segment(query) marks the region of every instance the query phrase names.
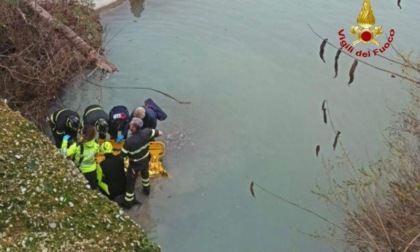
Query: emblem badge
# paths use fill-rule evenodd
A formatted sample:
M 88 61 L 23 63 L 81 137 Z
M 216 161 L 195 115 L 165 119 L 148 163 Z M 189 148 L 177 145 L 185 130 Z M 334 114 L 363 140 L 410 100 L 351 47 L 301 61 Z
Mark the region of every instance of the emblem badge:
M 371 27 L 375 25 L 375 19 L 372 7 L 369 0 L 364 0 L 362 7 L 362 9 L 357 18 L 358 26 L 352 26 L 349 33 L 357 38 L 355 41 L 351 42 L 353 46 L 361 42 L 367 44 L 372 42 L 378 46 L 380 44 L 375 38 L 379 36 L 383 33 L 381 26 L 375 26 L 371 31 Z M 359 26 L 362 28 L 360 30 Z

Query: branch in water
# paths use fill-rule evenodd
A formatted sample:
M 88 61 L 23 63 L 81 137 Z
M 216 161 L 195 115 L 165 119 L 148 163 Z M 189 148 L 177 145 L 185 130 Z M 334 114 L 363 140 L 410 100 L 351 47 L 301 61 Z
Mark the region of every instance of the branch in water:
M 251 195 L 255 198 L 256 198 L 255 195 L 253 187 L 254 186 L 254 182 L 252 181 L 250 184 L 250 189 Z
M 327 124 L 327 117 L 325 103 L 326 105 L 326 100 L 324 100 L 322 104 L 322 108 L 323 114 L 324 123 Z
M 335 139 L 333 145 L 333 150 L 335 151 L 339 136 L 341 133 L 342 132 L 338 131 L 336 133 Z
M 126 86 L 115 87 L 109 86 L 100 85 L 92 82 L 86 79 L 83 79 L 90 84 L 103 88 L 118 89 L 141 89 L 154 91 L 159 93 L 176 101 L 180 104 L 191 104 L 191 102 L 187 101 L 181 101 L 170 95 L 164 92 L 153 88 L 145 87 Z
M 338 50 L 335 57 L 335 62 L 334 66 L 335 74 L 334 78 L 336 78 L 338 73 L 338 60 L 340 55 L 342 51 L 342 48 L 338 49 Z
M 280 200 L 292 205 L 309 213 L 331 224 L 336 227 L 342 229 L 340 230 L 346 231 L 344 228 L 337 224 L 316 213 L 313 211 L 298 204 L 288 200 L 280 196 L 273 193 L 265 188 L 254 182 L 252 184 L 258 187 L 265 192 Z
M 324 39 L 320 46 L 320 50 L 319 53 L 320 57 L 323 61 L 325 64 L 324 56 L 323 58 L 324 50 L 325 46 L 328 40 L 327 38 L 325 39 Z
M 350 79 L 348 83 L 349 86 L 353 81 L 354 79 L 354 75 L 356 67 L 358 63 L 358 60 L 354 60 L 354 61 L 351 67 L 349 74 Z

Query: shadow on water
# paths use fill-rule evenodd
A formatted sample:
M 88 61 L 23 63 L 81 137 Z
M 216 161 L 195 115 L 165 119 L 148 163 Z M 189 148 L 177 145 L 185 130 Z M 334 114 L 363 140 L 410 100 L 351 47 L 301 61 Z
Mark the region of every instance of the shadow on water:
M 130 4 L 130 8 L 131 12 L 135 18 L 140 18 L 142 11 L 143 13 L 144 7 L 144 1 L 146 0 L 129 0 Z
M 164 198 L 167 199 L 171 198 L 173 192 L 164 191 L 164 186 L 168 181 L 168 177 L 161 177 L 151 178 L 151 194 L 147 197 L 142 191 L 141 176 L 139 175 L 136 182 L 135 193 L 136 199 L 140 201 L 142 205 L 136 205 L 126 212 L 129 216 L 145 230 L 149 234 L 155 232 L 157 226 L 161 221 L 152 213 L 153 201 Z M 184 129 L 170 122 L 166 127 L 159 127 L 159 129 L 163 129 L 165 136 L 159 139 L 165 143 L 168 156 L 162 159 L 162 163 L 169 173 L 169 177 L 171 177 L 171 164 L 167 161 L 188 145 L 193 146 L 190 138 L 194 131 L 190 130 Z
M 153 198 L 153 194 L 157 193 L 161 190 L 158 184 L 154 183 L 151 184 L 151 193 L 148 197 L 142 192 L 141 177 L 140 175 L 136 182 L 135 193 L 136 199 L 142 203 L 134 206 L 129 210 L 125 211 L 130 217 L 132 219 L 137 223 L 148 233 L 153 232 L 157 224 L 158 220 L 153 218 L 152 219 L 150 203 L 150 198 Z

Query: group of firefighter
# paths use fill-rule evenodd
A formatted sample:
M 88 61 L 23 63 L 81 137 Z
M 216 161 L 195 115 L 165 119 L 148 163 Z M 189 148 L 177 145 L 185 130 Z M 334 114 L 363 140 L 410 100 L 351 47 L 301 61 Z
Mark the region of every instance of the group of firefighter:
M 150 157 L 149 148 L 150 142 L 156 137 L 161 136 L 163 132 L 156 130 L 157 120 L 166 120 L 166 115 L 151 99 L 147 99 L 144 106 L 136 107 L 130 115 L 127 108 L 123 105 L 115 106 L 107 114 L 100 105 L 95 104 L 87 107 L 81 119 L 77 112 L 69 109 L 62 109 L 52 113 L 48 119 L 56 147 L 60 149 L 63 156 L 71 158 L 87 180 L 91 189 L 98 189 L 110 199 L 115 201 L 122 207 L 128 209 L 134 205 L 140 203 L 136 198 L 134 193 L 136 180 L 139 172 L 141 172 L 143 191 L 146 195 L 150 194 L 149 170 L 148 169 Z M 107 138 L 108 134 L 110 140 L 120 143 L 124 140 L 123 146 L 119 155 L 114 155 L 112 143 Z M 95 158 L 100 153 L 104 154 L 105 159 L 98 164 Z

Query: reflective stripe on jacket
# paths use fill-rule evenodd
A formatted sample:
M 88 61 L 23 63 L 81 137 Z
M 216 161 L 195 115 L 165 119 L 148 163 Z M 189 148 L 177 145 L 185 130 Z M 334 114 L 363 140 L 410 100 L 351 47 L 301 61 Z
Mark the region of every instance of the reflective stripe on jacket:
M 138 162 L 145 159 L 149 157 L 149 150 L 150 140 L 158 136 L 158 131 L 153 129 L 145 129 L 136 132 L 128 138 L 126 140 L 122 149 L 121 154 L 123 157 L 127 156 L 130 162 Z
M 80 164 L 81 152 L 81 146 L 75 143 L 71 145 L 71 146 L 67 148 L 68 142 L 64 140 L 63 140 L 61 148 L 61 153 L 66 157 L 74 155 L 75 159 L 76 166 L 80 163 L 79 169 L 80 169 L 82 173 L 86 173 L 91 172 L 96 170 L 97 164 L 95 158 L 96 155 L 99 151 L 99 146 L 95 141 L 93 138 L 92 140 L 85 143 L 83 143 L 83 153 L 82 157 L 83 157 L 82 161 Z
M 70 116 L 74 116 L 80 119 L 80 118 L 77 112 L 69 109 L 63 109 L 55 112 L 50 115 L 50 121 L 49 119 L 50 126 L 52 131 L 59 135 L 67 134 L 71 134 L 73 132 L 78 132 L 67 127 L 67 120 Z
M 86 108 L 83 117 L 83 123 L 86 124 L 91 124 L 89 125 L 95 126 L 95 123 L 100 119 L 104 119 L 108 124 L 108 118 L 109 120 L 108 114 L 104 111 L 100 105 L 98 105 L 94 104 L 96 105 L 91 105 Z

